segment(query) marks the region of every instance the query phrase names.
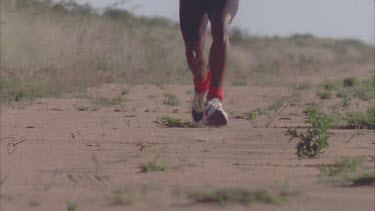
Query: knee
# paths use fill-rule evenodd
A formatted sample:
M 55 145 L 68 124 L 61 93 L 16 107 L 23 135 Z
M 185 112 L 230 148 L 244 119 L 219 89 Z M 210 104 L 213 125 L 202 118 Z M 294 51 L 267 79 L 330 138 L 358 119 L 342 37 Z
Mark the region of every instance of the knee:
M 205 65 L 205 54 L 203 46 L 201 43 L 190 42 L 188 43 L 189 42 L 185 43 L 186 47 L 186 53 L 187 59 L 190 65 L 198 66 L 201 65 Z

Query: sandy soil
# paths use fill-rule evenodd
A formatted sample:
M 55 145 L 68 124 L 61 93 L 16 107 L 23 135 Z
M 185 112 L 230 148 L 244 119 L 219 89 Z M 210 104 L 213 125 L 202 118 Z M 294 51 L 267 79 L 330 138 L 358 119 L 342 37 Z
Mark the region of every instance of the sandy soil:
M 39 210 L 38 211 L 67 210 L 68 203 L 77 203 L 77 211 L 116 210 L 262 210 L 304 210 L 308 211 L 319 210 L 374 210 L 375 188 L 370 186 L 354 187 L 340 187 L 319 182 L 317 164 L 330 163 L 343 157 L 374 155 L 374 132 L 366 131 L 354 137 L 350 142 L 345 143 L 355 131 L 351 130 L 333 130 L 334 135 L 330 138 L 330 146 L 320 159 L 306 160 L 297 160 L 295 153 L 295 141 L 288 142 L 289 137 L 284 135 L 287 127 L 306 126 L 302 112 L 303 104 L 310 102 L 317 102 L 323 104 L 335 104 L 336 100 L 326 101 L 317 100 L 315 90 L 301 91 L 299 101 L 289 106 L 278 116 L 272 110 L 252 121 L 234 118 L 253 109 L 266 107 L 276 100 L 296 92 L 292 88 L 244 86 L 244 87 L 227 87 L 225 107 L 230 114 L 230 124 L 223 128 L 162 128 L 154 123 L 156 118 L 166 115 L 184 119 L 190 119 L 189 109 L 191 96 L 190 86 L 172 86 L 160 87 L 148 85 L 129 86 L 122 84 L 111 84 L 88 90 L 88 95 L 92 97 L 115 97 L 126 87 L 129 91 L 121 105 L 102 107 L 94 106 L 89 99 L 39 99 L 19 109 L 3 107 L 1 112 L 1 211 Z M 216 204 L 196 203 L 188 197 L 188 193 L 227 187 L 254 190 L 266 190 L 273 193 L 287 186 L 289 191 L 298 191 L 296 195 L 289 198 L 287 202 L 277 205 L 258 204 L 220 206 Z M 140 173 L 139 164 L 153 160 L 157 156 L 167 164 L 166 172 Z M 163 96 L 167 92 L 172 92 L 179 97 L 181 104 L 175 107 L 162 104 Z M 127 189 L 124 205 L 118 205 L 116 191 Z M 374 162 L 365 160 L 367 166 L 373 166 Z M 264 126 L 274 118 L 269 128 Z M 141 151 L 141 144 L 147 147 Z

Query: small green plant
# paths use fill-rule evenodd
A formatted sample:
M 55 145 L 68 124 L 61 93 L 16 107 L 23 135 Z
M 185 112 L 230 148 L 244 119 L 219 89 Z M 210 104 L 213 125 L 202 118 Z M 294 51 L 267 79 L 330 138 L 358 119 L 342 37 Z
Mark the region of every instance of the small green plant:
M 337 87 L 337 83 L 332 81 L 326 80 L 327 81 L 323 81 L 320 86 L 325 90 L 327 91 L 336 89 Z
M 332 97 L 332 93 L 324 91 L 322 92 L 317 92 L 317 96 L 321 99 L 324 100 L 328 99 L 332 99 L 333 95 Z
M 299 83 L 296 85 L 296 89 L 299 90 L 307 90 L 311 89 L 313 85 L 312 84 L 312 83 L 308 81 L 304 81 L 306 82 Z
M 375 128 L 375 109 L 374 107 L 370 107 L 366 112 L 353 112 L 343 113 L 336 109 L 333 109 L 329 115 L 332 120 L 332 128 L 343 129 L 363 129 L 374 130 Z
M 368 115 L 372 118 L 375 118 L 375 104 L 374 104 L 370 106 L 369 107 L 367 110 Z
M 290 141 L 295 138 L 299 138 L 300 139 L 296 145 L 296 150 L 297 150 L 296 154 L 299 159 L 310 158 L 315 158 L 319 157 L 329 145 L 328 140 L 330 136 L 329 130 L 333 121 L 329 117 L 321 112 L 315 107 L 310 107 L 304 111 L 307 116 L 307 123 L 310 123 L 311 127 L 307 129 L 307 131 L 303 133 L 298 133 L 297 129 L 288 129 L 286 134 L 291 136 Z
M 276 101 L 269 106 L 268 109 L 273 111 L 277 111 L 278 110 L 284 106 L 284 101 L 280 100 L 278 101 Z
M 373 80 L 366 80 L 368 81 L 364 81 L 358 86 L 354 87 L 354 96 L 364 101 L 367 101 L 375 99 L 375 84 Z
M 140 167 L 140 172 L 145 173 L 150 172 L 165 171 L 167 167 L 167 166 L 164 161 L 163 161 L 158 157 L 160 156 L 156 156 L 154 160 L 154 161 L 149 162 L 141 164 Z
M 113 192 L 113 205 L 118 205 L 122 206 L 125 205 L 129 205 L 133 204 L 134 197 L 132 193 L 129 189 L 125 188 L 120 188 L 122 189 L 118 189 L 114 191 Z
M 17 80 L 12 80 L 4 79 L 2 76 L 0 79 L 0 90 L 1 94 L 0 99 L 2 102 L 9 103 L 26 101 L 33 100 L 40 97 L 55 97 L 59 96 L 58 90 L 52 87 L 48 84 L 37 83 L 33 82 L 24 82 Z
M 107 106 L 111 106 L 120 105 L 123 101 L 122 97 L 118 96 L 120 97 L 111 98 L 107 98 L 103 97 L 97 98 L 94 100 L 93 99 L 93 103 L 97 106 L 105 107 Z
M 285 96 L 275 101 L 270 105 L 269 104 L 268 109 L 273 111 L 277 111 L 284 107 L 286 104 L 289 105 L 297 105 L 300 101 L 300 97 L 301 97 L 299 93 L 294 93 L 289 96 Z
M 205 191 L 190 193 L 188 197 L 198 203 L 217 203 L 221 205 L 234 204 L 238 203 L 239 204 L 245 205 L 253 203 L 276 204 L 280 203 L 274 198 L 265 190 L 251 191 L 246 190 L 242 189 L 232 188 L 224 188 L 226 189 L 221 189 L 210 191 Z
M 175 118 L 167 116 L 162 116 L 164 117 L 158 118 L 155 122 L 155 123 L 164 127 L 171 128 L 192 128 L 193 126 L 190 121 Z
M 321 176 L 326 177 L 335 177 L 352 172 L 355 172 L 362 163 L 363 159 L 360 157 L 356 157 L 358 158 L 349 158 L 343 159 L 331 165 L 318 165 L 318 169 L 320 170 L 321 174 Z
M 177 96 L 172 93 L 168 92 L 164 94 L 164 98 L 163 103 L 165 105 L 172 106 L 176 106 L 180 104 L 180 102 Z
M 251 120 L 255 120 L 258 116 L 263 115 L 265 114 L 264 110 L 263 110 L 259 108 L 255 110 L 251 110 L 250 112 L 244 114 L 244 117 L 241 119 Z
M 259 114 L 258 111 L 254 110 L 252 111 L 251 111 L 245 114 L 245 119 L 250 120 L 255 120 Z
M 333 164 L 328 165 L 322 164 L 317 166 L 320 172 L 319 179 L 323 182 L 342 185 L 358 186 L 365 185 L 371 185 L 375 184 L 375 174 L 371 174 L 367 172 L 363 173 L 363 169 L 360 168 L 363 162 L 363 157 L 356 157 L 354 158 L 347 158 L 337 161 Z
M 341 98 L 349 98 L 349 94 L 347 90 L 343 89 L 341 89 L 336 92 L 336 97 Z
M 350 78 L 345 78 L 343 81 L 343 86 L 346 87 L 353 87 L 359 84 L 359 82 L 358 78 L 354 77 L 348 77 Z
M 67 203 L 67 211 L 76 211 L 78 206 L 76 202 L 72 202 L 70 201 L 68 202 Z

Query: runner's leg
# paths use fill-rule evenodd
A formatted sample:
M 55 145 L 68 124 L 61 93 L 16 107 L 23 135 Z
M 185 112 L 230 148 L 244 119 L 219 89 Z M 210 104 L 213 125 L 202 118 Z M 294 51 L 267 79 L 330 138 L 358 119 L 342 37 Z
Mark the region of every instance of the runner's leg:
M 209 17 L 211 24 L 211 29 L 212 33 L 213 41 L 210 51 L 209 59 L 210 75 L 210 88 L 208 96 L 208 99 L 219 98 L 222 102 L 223 98 L 222 88 L 223 86 L 224 74 L 226 69 L 229 47 L 230 49 L 229 34 L 229 26 L 235 15 L 238 9 L 239 0 L 216 0 L 211 4 L 215 4 L 209 12 Z
M 205 47 L 205 39 L 206 31 L 208 23 L 208 18 L 205 10 L 200 7 L 199 1 L 185 0 L 180 0 L 180 24 L 183 37 L 184 37 L 186 53 L 187 62 L 192 73 L 194 77 L 195 88 L 197 92 L 202 93 L 208 90 L 209 77 L 207 71 L 207 61 L 206 56 L 204 51 Z

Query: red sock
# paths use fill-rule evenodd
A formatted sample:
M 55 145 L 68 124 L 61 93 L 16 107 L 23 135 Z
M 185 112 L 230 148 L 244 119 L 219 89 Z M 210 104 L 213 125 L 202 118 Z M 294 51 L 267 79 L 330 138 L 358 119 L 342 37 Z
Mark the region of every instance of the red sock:
M 223 100 L 223 88 L 221 87 L 209 87 L 209 90 L 207 99 L 209 100 L 213 98 L 219 98 L 222 102 Z
M 199 81 L 195 79 L 194 80 L 195 91 L 200 94 L 202 94 L 206 92 L 209 88 L 210 81 L 210 77 L 209 70 L 208 71 L 207 69 L 206 74 L 203 79 L 204 80 Z

